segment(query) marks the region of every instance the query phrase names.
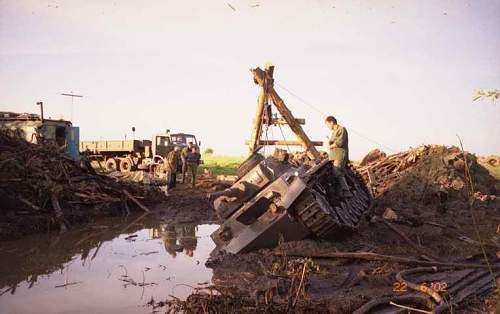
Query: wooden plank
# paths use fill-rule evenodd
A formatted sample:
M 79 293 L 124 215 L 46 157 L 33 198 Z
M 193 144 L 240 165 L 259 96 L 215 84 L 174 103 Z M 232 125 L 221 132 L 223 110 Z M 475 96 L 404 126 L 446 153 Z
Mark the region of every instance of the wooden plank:
M 148 208 L 140 202 L 126 190 L 124 189 L 121 191 L 132 201 L 139 207 L 146 212 L 150 212 L 150 209 Z
M 258 145 L 258 141 L 261 135 L 262 131 L 262 120 L 266 103 L 267 103 L 268 97 L 265 86 L 261 84 L 261 87 L 258 98 L 257 105 L 257 109 L 254 117 L 253 124 L 251 139 L 250 143 L 248 144 L 250 153 L 251 154 L 256 151 Z M 274 66 L 270 64 L 267 64 L 264 71 L 266 73 L 266 77 L 270 77 L 272 79 L 274 68 Z
M 276 118 L 278 119 L 273 119 L 272 122 L 273 125 L 286 125 L 288 124 L 284 118 Z M 297 124 L 304 125 L 306 124 L 305 119 L 297 118 L 295 120 Z
M 312 143 L 307 135 L 303 130 L 301 126 L 295 120 L 293 115 L 284 102 L 277 93 L 274 89 L 273 84 L 273 78 L 269 76 L 266 72 L 259 68 L 254 69 L 250 69 L 254 77 L 254 81 L 258 84 L 264 89 L 266 93 L 280 113 L 283 118 L 285 119 L 289 126 L 296 135 L 298 139 L 301 144 L 305 149 L 308 155 L 311 159 L 315 160 L 320 158 L 320 154 Z
M 303 145 L 300 141 L 280 140 L 260 140 L 258 143 L 259 146 L 287 146 L 285 145 L 292 146 L 303 146 Z M 323 146 L 323 142 L 319 141 L 311 141 L 311 144 L 315 146 Z M 250 140 L 246 140 L 245 143 L 247 146 L 250 142 Z

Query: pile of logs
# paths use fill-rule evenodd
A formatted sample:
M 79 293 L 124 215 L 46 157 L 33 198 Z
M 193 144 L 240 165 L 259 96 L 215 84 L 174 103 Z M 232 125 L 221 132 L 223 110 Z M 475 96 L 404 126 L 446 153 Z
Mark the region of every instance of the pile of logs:
M 465 160 L 467 160 L 468 166 L 476 180 L 474 180 L 480 182 L 486 180 L 490 180 L 488 173 L 479 169 L 476 157 L 466 152 L 465 159 L 462 152 L 458 147 L 448 147 L 436 145 L 422 145 L 413 149 L 388 156 L 382 153 L 378 154 L 378 158 L 372 158 L 369 162 L 355 168 L 363 177 L 369 186 L 372 193 L 375 197 L 379 196 L 390 189 L 404 177 L 410 175 L 418 177 L 421 182 L 427 185 L 437 185 L 442 191 L 452 189 L 457 191 L 462 190 L 466 187 L 467 181 L 465 174 Z
M 368 184 L 374 196 L 379 195 L 389 188 L 391 185 L 401 177 L 402 173 L 416 163 L 428 150 L 428 146 L 421 146 L 415 149 L 391 155 L 390 156 L 380 155 L 378 159 L 371 159 L 371 161 L 363 163 L 357 170 L 363 177 Z
M 0 130 L 0 216 L 3 224 L 9 218 L 18 216 L 37 215 L 48 217 L 50 222 L 59 226 L 63 230 L 68 228 L 73 220 L 87 216 L 109 213 L 130 212 L 131 209 L 138 208 L 148 210 L 142 202 L 158 200 L 163 195 L 154 188 L 136 184 L 119 182 L 109 177 L 98 175 L 87 165 L 78 163 L 72 160 L 57 146 L 48 144 L 40 145 L 30 144 L 19 137 Z

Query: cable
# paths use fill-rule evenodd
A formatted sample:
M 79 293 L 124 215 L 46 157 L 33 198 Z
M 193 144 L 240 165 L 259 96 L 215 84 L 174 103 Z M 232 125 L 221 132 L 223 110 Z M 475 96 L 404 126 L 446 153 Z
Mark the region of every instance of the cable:
M 281 126 L 279 123 L 278 126 L 282 135 L 283 139 L 285 142 L 285 144 L 287 148 L 287 152 L 290 153 L 290 149 L 288 143 L 286 143 L 286 139 Z
M 310 103 L 299 96 L 286 87 L 274 80 L 274 83 L 281 88 L 297 99 L 304 104 L 308 106 L 317 112 L 325 116 L 328 116 L 328 114 L 317 108 Z M 397 151 L 379 142 L 364 135 L 358 131 L 357 131 L 351 127 L 349 127 L 349 131 L 350 130 L 355 134 L 364 139 L 376 144 L 381 147 L 386 149 L 392 152 L 396 152 Z

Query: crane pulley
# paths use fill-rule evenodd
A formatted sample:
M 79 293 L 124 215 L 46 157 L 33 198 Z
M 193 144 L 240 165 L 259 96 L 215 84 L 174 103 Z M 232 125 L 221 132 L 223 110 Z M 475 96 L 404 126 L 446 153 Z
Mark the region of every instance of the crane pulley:
M 321 146 L 323 142 L 312 142 L 309 138 L 300 125 L 306 122 L 302 119 L 295 119 L 291 112 L 281 98 L 274 89 L 274 65 L 266 64 L 263 71 L 260 67 L 249 70 L 253 73 L 253 81 L 261 87 L 258 99 L 251 140 L 249 142 L 250 155 L 254 153 L 262 146 L 269 145 L 298 145 L 304 148 L 309 158 L 316 160 L 320 160 L 320 154 L 315 146 Z M 262 130 L 264 125 L 268 126 L 275 125 L 284 125 L 287 124 L 297 137 L 297 141 L 261 140 Z M 271 103 L 275 106 L 282 118 L 277 118 L 277 116 L 273 116 Z

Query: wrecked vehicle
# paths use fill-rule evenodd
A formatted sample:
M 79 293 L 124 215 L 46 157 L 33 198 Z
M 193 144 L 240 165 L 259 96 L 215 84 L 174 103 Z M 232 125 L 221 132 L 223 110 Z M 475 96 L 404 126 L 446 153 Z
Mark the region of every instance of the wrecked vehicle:
M 71 121 L 60 119 L 58 120 L 44 117 L 43 106 L 43 102 L 38 102 L 37 105 L 40 106 L 40 114 L 7 112 L 0 112 L 0 130 L 4 130 L 12 134 L 16 134 L 25 140 L 30 143 L 37 144 L 47 143 L 54 144 L 74 160 L 79 160 L 79 154 L 78 150 L 79 142 L 79 127 L 74 127 Z
M 267 157 L 230 188 L 213 196 L 215 209 L 219 217 L 226 220 L 212 236 L 217 247 L 231 253 L 240 253 L 262 248 L 270 248 L 276 246 L 280 240 L 287 241 L 300 240 L 312 235 L 329 240 L 334 240 L 356 229 L 361 218 L 369 207 L 371 198 L 366 188 L 356 173 L 349 169 L 345 176 L 353 196 L 349 198 L 341 197 L 341 188 L 336 171 L 330 161 L 326 160 L 313 167 L 303 166 L 295 167 L 275 159 L 274 157 Z
M 371 197 L 361 178 L 352 168 L 348 168 L 341 174 L 330 161 L 324 159 L 315 147 L 322 144 L 310 140 L 300 126 L 302 119 L 295 119 L 283 101 L 274 90 L 272 77 L 275 66 L 269 65 L 264 71 L 259 68 L 251 70 L 254 75 L 254 81 L 262 87 L 259 98 L 250 147 L 251 156 L 238 169 L 239 179 L 231 188 L 210 195 L 216 214 L 225 222 L 211 235 L 218 248 L 231 253 L 243 253 L 262 248 L 272 248 L 282 241 L 291 241 L 300 240 L 312 235 L 329 240 L 335 240 L 356 229 L 361 218 L 370 206 Z M 297 137 L 298 141 L 260 141 L 263 128 L 271 123 L 288 124 Z M 305 155 L 293 155 L 277 148 L 274 156 L 265 157 L 257 152 L 261 147 L 267 145 L 297 145 L 305 147 Z M 344 197 L 340 180 L 342 174 L 346 178 L 350 196 Z M 281 114 L 282 119 L 274 118 L 270 111 L 269 98 Z

